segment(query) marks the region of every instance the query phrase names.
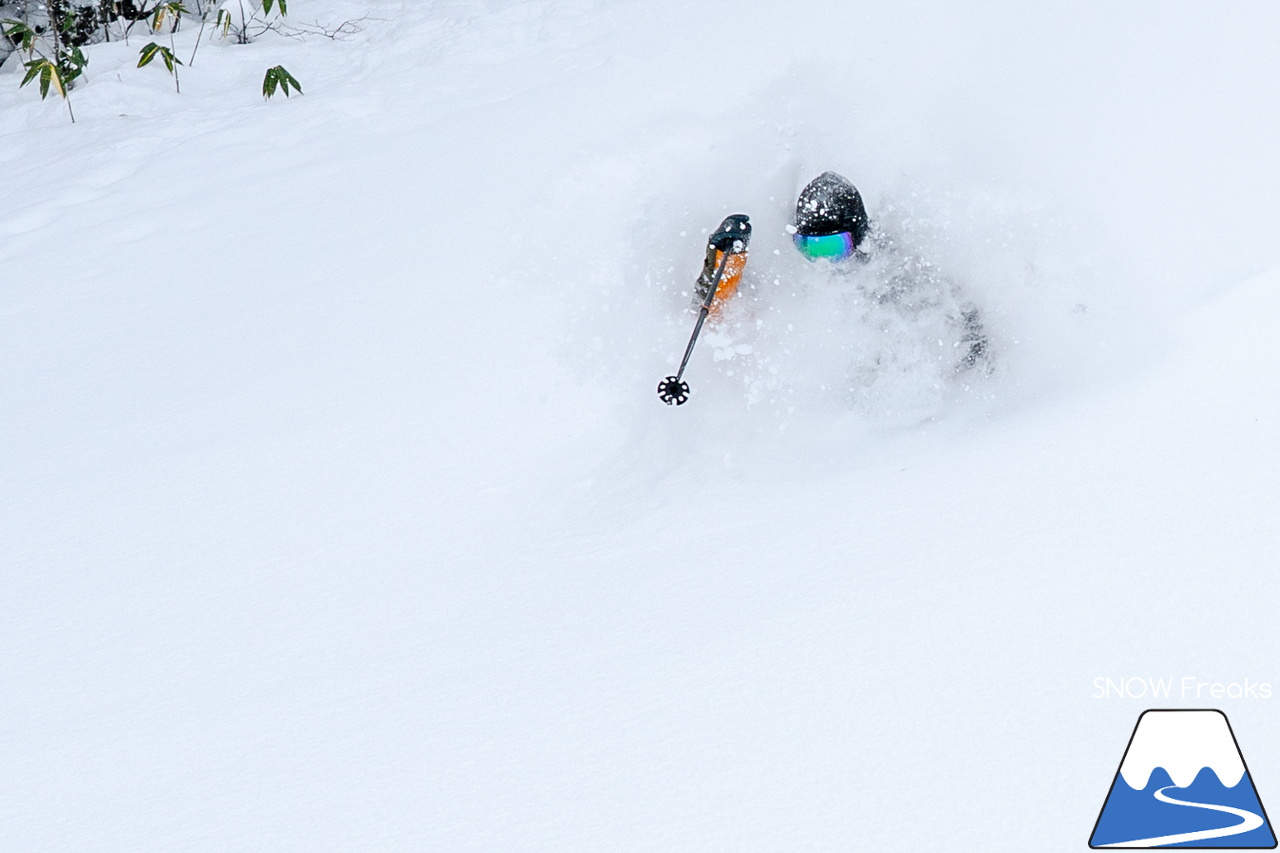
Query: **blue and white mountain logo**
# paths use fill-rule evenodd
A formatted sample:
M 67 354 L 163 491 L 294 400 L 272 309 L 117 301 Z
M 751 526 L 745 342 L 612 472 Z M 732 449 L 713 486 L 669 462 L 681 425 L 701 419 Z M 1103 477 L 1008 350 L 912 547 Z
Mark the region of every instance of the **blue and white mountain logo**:
M 1090 848 L 1275 848 L 1278 844 L 1226 716 L 1219 710 L 1147 710 L 1139 719 L 1090 838 Z

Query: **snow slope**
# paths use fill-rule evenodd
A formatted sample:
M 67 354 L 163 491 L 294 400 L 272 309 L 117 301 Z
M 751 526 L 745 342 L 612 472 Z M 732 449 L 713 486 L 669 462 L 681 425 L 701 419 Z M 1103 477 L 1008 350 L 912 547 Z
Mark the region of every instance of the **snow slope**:
M 161 68 L 134 69 L 138 45 L 94 45 L 87 80 L 72 93 L 78 124 L 0 68 L 0 485 L 0 848 L 20 851 L 908 849 L 945 840 L 963 849 L 1065 850 L 1083 847 L 1140 706 L 1090 699 L 1091 679 L 1117 672 L 1273 680 L 1277 481 L 1280 176 L 1280 13 L 1269 3 L 768 4 L 293 0 L 291 14 L 330 25 L 364 16 L 356 36 L 202 46 L 177 95 Z M 856 180 L 871 209 L 981 304 L 999 361 L 991 377 L 939 382 L 910 323 L 888 330 L 852 306 L 859 288 L 798 263 L 782 229 L 798 188 L 828 167 Z M 741 327 L 723 327 L 694 354 L 689 405 L 661 407 L 653 386 L 679 359 L 706 228 L 741 210 L 757 223 Z M 1225 702 L 1265 804 L 1280 743 L 1266 702 Z M 262 102 L 261 74 L 281 63 L 303 82 L 305 96 Z M 894 358 L 857 394 L 845 381 L 871 341 Z

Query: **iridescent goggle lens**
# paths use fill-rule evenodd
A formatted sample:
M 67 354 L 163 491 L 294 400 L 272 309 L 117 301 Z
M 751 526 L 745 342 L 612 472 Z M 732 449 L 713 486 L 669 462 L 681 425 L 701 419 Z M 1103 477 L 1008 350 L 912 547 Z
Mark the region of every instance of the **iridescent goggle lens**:
M 852 255 L 855 248 L 851 233 L 847 232 L 841 232 L 835 234 L 818 236 L 794 234 L 793 239 L 798 249 L 807 257 L 811 259 L 829 258 L 834 259 L 840 259 L 847 258 Z

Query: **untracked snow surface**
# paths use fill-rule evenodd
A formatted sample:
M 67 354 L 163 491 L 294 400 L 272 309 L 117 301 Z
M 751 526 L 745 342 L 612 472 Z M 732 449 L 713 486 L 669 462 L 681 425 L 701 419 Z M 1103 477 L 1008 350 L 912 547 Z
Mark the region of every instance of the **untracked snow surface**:
M 0 74 L 0 851 L 577 851 L 1082 850 L 1143 701 L 1093 699 L 1096 676 L 1280 681 L 1274 662 L 1280 498 L 1280 7 L 1270 2 L 902 3 L 291 0 L 291 18 L 349 34 L 202 44 L 177 93 L 161 64 L 135 68 L 143 38 L 95 45 L 71 105 L 40 99 L 12 58 Z M 784 230 L 800 187 L 827 168 L 852 178 L 899 252 L 848 272 L 800 259 Z M 740 211 L 756 226 L 743 288 L 693 353 L 688 405 L 663 407 L 655 385 L 679 363 L 708 230 Z M 1174 704 L 1228 712 L 1264 802 L 1280 797 L 1280 735 L 1271 700 L 1175 698 Z M 980 309 L 991 356 L 978 370 L 954 372 L 955 307 Z M 283 63 L 306 94 L 262 100 L 262 73 Z M 914 287 L 911 308 L 882 294 L 902 279 Z M 173 42 L 185 62 L 197 36 L 188 23 Z

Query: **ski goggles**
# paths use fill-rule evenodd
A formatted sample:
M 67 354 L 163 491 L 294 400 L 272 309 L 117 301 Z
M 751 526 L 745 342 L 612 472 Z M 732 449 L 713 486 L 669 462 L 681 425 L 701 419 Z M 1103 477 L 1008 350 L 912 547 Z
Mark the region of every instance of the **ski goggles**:
M 840 232 L 835 234 L 823 235 L 804 235 L 797 233 L 793 234 L 793 241 L 801 253 L 811 260 L 824 259 L 844 259 L 850 257 L 856 248 L 850 232 Z

